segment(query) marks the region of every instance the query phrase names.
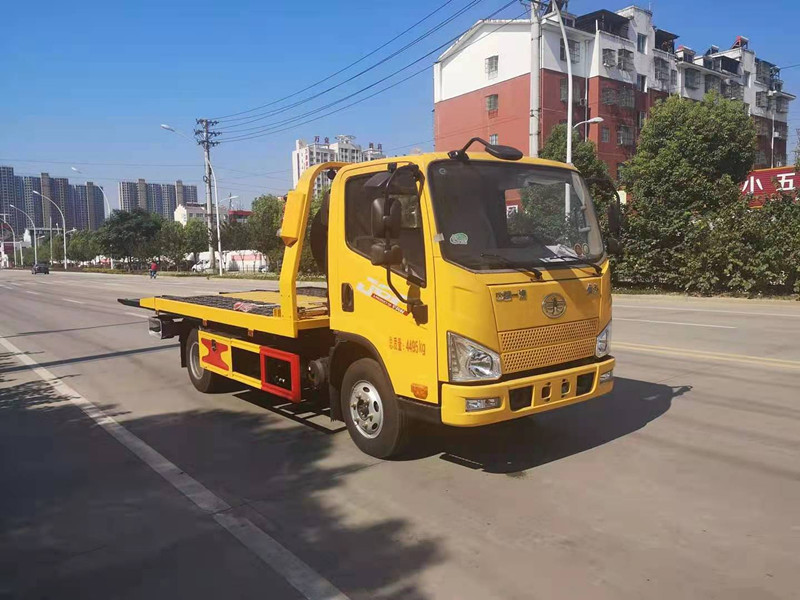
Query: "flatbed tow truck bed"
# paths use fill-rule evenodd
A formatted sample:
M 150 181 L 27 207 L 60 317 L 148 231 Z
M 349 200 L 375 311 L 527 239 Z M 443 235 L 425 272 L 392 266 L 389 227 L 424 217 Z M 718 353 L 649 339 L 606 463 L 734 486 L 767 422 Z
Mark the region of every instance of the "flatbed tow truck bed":
M 303 330 L 329 327 L 329 314 L 326 288 L 308 286 L 296 288 L 297 305 L 296 319 L 282 317 L 280 292 L 268 290 L 256 290 L 240 292 L 224 292 L 213 294 L 187 297 L 168 295 L 136 299 L 119 299 L 122 304 L 153 310 L 158 315 L 194 318 L 205 322 L 218 323 L 247 330 L 294 337 L 291 333 L 291 329 Z

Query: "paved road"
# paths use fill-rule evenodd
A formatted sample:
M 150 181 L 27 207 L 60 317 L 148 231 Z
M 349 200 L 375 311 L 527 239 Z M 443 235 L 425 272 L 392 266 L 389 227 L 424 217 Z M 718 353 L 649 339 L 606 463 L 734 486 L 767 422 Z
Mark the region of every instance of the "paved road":
M 324 598 L 328 597 L 420 599 L 555 598 L 797 598 L 800 573 L 800 303 L 616 296 L 614 352 L 618 359 L 616 391 L 612 396 L 485 430 L 429 429 L 424 444 L 407 460 L 381 463 L 356 451 L 345 431 L 302 407 L 293 415 L 269 397 L 251 391 L 202 396 L 190 386 L 173 342 L 150 339 L 141 312 L 116 304 L 116 297 L 163 293 L 187 294 L 254 287 L 252 282 L 67 274 L 37 275 L 0 271 L 0 437 L 0 596 L 78 598 Z

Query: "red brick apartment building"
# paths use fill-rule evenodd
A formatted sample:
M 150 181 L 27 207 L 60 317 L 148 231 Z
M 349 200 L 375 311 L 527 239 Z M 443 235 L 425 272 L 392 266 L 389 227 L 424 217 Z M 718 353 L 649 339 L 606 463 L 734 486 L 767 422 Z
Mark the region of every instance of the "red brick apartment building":
M 604 122 L 580 127 L 581 132 L 596 144 L 600 158 L 608 164 L 612 176 L 618 174 L 618 166 L 632 155 L 640 129 L 655 102 L 671 94 L 699 101 L 707 91 L 716 90 L 724 96 L 741 101 L 756 123 L 758 138 L 757 168 L 786 165 L 789 102 L 796 98 L 783 90 L 778 67 L 756 57 L 745 37 L 737 37 L 729 50 L 712 46 L 702 55 L 676 43 L 678 36 L 654 26 L 651 11 L 633 6 L 615 12 L 600 10 L 579 16 L 563 12 L 569 46 L 565 49 L 555 14 L 543 16 L 540 41 L 540 148 L 555 124 L 567 121 L 567 59 L 571 60 L 573 73 L 573 123 L 600 116 Z M 436 150 L 452 150 L 474 136 L 530 151 L 530 128 L 531 24 L 529 20 L 488 20 L 477 23 L 440 56 L 434 67 L 434 130 Z

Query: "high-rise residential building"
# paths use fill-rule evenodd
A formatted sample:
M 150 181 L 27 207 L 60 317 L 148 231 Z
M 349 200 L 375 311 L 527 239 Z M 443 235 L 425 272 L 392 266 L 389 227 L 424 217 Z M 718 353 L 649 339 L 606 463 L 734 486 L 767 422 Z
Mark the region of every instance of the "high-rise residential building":
M 86 181 L 87 192 L 88 212 L 88 229 L 93 231 L 98 229 L 106 219 L 105 211 L 106 207 L 104 192 L 100 186 L 96 186 L 92 181 Z
M 162 205 L 160 214 L 167 220 L 172 220 L 174 217 L 174 212 L 177 205 L 177 181 L 176 184 L 160 184 L 161 188 L 161 197 Z
M 131 211 L 139 206 L 138 201 L 138 187 L 136 182 L 122 181 L 118 183 L 119 199 L 121 210 L 130 212 Z
M 699 101 L 709 90 L 742 102 L 757 125 L 758 145 L 756 167 L 785 164 L 789 104 L 796 96 L 784 91 L 778 67 L 757 57 L 745 37 L 738 36 L 728 50 L 711 45 L 702 55 L 675 43 L 679 36 L 654 25 L 652 11 L 633 6 L 614 12 L 601 9 L 581 16 L 562 12 L 568 43 L 565 48 L 556 16 L 551 12 L 542 18 L 539 69 L 539 148 L 557 123 L 566 122 L 568 94 L 567 61 L 571 62 L 573 75 L 573 118 L 575 123 L 602 116 L 604 122 L 580 127 L 581 134 L 595 143 L 600 158 L 606 162 L 612 175 L 618 175 L 618 166 L 634 154 L 638 136 L 653 104 L 671 94 Z M 461 147 L 470 137 L 479 136 L 493 143 L 508 144 L 529 153 L 534 106 L 530 101 L 531 65 L 531 24 L 529 20 L 480 21 L 445 51 L 434 65 L 434 133 L 436 150 L 447 151 Z
M 51 207 L 50 217 L 52 218 L 52 224 L 46 222 L 45 225 L 50 226 L 55 229 L 65 227 L 70 230 L 74 225 L 74 217 L 75 209 L 73 201 L 68 178 L 56 177 L 50 178 L 51 184 L 51 195 L 48 197 L 57 205 L 61 212 L 54 207 L 51 203 L 46 200 L 43 201 L 43 205 L 47 205 Z
M 177 206 L 196 203 L 197 197 L 197 187 L 193 185 L 187 185 L 179 180 L 174 183 L 147 183 L 145 179 L 139 179 L 135 181 L 120 181 L 118 185 L 121 210 L 130 211 L 138 207 L 152 213 L 158 214 L 168 220 L 174 219 L 175 210 Z
M 147 183 L 146 188 L 147 199 L 146 204 L 146 210 L 151 213 L 163 215 L 163 201 L 161 184 Z
M 21 180 L 22 188 L 22 197 L 19 201 L 25 206 L 21 207 L 31 216 L 35 223 L 37 228 L 41 228 L 43 225 L 42 198 L 33 192 L 42 193 L 41 187 L 41 178 L 33 176 L 16 176 Z
M 67 229 L 97 229 L 105 218 L 105 206 L 101 188 L 88 181 L 85 185 L 70 184 L 67 178 L 54 178 L 43 172 L 40 177 L 15 175 L 11 166 L 0 167 L 0 185 L 10 175 L 13 180 L 14 196 L 7 204 L 13 204 L 27 213 L 31 220 L 19 211 L 11 209 L 14 227 L 22 230 L 31 229 L 34 224 L 37 229 L 63 229 L 62 215 L 43 196 L 50 197 L 64 212 Z M 0 214 L 3 211 L 0 196 Z
M 197 187 L 192 185 L 185 186 L 181 180 L 177 180 L 175 186 L 176 207 L 180 205 L 192 203 L 197 203 Z
M 77 229 L 89 229 L 89 203 L 87 185 L 83 184 L 74 184 L 70 186 L 72 193 L 72 198 L 70 216 L 71 222 L 67 221 L 70 229 L 73 227 Z
M 324 138 L 324 142 L 320 142 L 320 137 L 316 136 L 313 143 L 307 143 L 302 140 L 296 140 L 295 149 L 292 153 L 293 186 L 296 186 L 303 172 L 313 165 L 334 161 L 352 163 L 378 159 L 384 157 L 381 144 L 375 145 L 371 142 L 367 151 L 363 150 L 361 146 L 353 142 L 355 136 L 345 135 L 338 135 L 335 142 L 331 143 L 328 137 Z M 314 190 L 317 194 L 329 186 L 329 181 L 324 174 L 317 177 Z
M 17 184 L 15 178 L 13 167 L 7 166 L 0 166 L 0 215 L 17 231 L 25 228 L 24 221 L 27 219 L 19 212 L 10 206 L 14 205 L 25 210 L 21 203 L 17 198 Z
M 141 178 L 137 180 L 137 203 L 139 208 L 146 211 L 148 210 L 147 187 L 146 181 Z
M 42 215 L 42 220 L 41 227 L 43 228 L 48 227 L 51 222 L 51 213 L 57 212 L 50 202 L 48 202 L 40 196 L 39 201 L 41 205 Z M 52 181 L 48 173 L 41 173 L 40 182 L 40 193 L 45 196 L 52 198 Z

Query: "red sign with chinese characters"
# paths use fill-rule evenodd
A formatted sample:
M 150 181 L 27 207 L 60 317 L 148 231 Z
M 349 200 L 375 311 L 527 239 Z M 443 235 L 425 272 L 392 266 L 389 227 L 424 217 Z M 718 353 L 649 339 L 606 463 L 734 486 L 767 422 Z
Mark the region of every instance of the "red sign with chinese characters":
M 762 206 L 766 197 L 779 191 L 796 192 L 800 187 L 800 173 L 792 166 L 756 170 L 750 173 L 740 188 L 743 194 L 752 196 L 750 206 L 755 207 Z

